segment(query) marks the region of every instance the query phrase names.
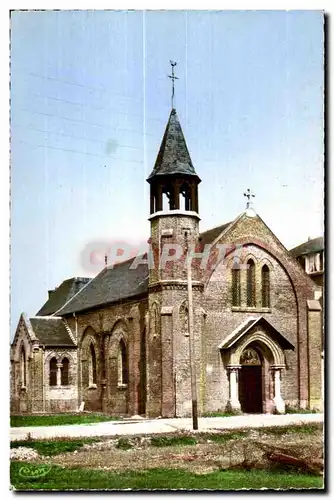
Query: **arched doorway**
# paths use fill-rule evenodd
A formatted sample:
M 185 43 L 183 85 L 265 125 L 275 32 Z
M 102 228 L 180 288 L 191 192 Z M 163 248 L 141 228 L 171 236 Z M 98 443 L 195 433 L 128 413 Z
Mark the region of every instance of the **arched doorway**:
M 284 414 L 285 406 L 281 393 L 281 386 L 282 372 L 285 368 L 284 351 L 295 349 L 292 344 L 264 318 L 259 318 L 251 318 L 239 326 L 220 343 L 219 347 L 222 351 L 223 361 L 228 372 L 229 388 L 229 394 L 226 408 L 230 411 L 241 411 L 245 413 L 271 413 L 275 410 Z
M 239 399 L 242 413 L 263 413 L 263 358 L 259 349 L 255 346 L 248 346 L 243 351 L 240 357 L 239 386 Z

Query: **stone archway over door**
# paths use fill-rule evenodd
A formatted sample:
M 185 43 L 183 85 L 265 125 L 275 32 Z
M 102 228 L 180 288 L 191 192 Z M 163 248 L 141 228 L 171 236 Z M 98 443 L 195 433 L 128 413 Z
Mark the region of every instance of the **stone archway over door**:
M 253 348 L 246 348 L 241 355 L 239 375 L 239 399 L 242 413 L 263 413 L 263 365 L 260 354 Z
M 242 411 L 246 413 L 254 413 L 271 412 L 274 408 L 280 413 L 284 413 L 285 405 L 281 395 L 281 372 L 285 369 L 284 351 L 295 347 L 263 317 L 255 318 L 250 317 L 223 340 L 219 347 L 222 351 L 224 364 L 227 370 L 229 379 L 229 399 L 226 408 L 231 411 Z

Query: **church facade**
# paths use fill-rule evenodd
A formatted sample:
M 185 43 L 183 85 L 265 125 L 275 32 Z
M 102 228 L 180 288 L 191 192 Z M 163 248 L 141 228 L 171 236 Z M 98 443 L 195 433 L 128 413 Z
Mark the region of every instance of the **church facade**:
M 145 415 L 149 417 L 191 416 L 192 408 L 191 377 L 189 354 L 189 333 L 191 333 L 199 414 L 221 411 L 252 413 L 284 413 L 287 407 L 322 409 L 321 364 L 322 313 L 319 300 L 322 292 L 254 210 L 249 207 L 232 221 L 201 233 L 198 188 L 200 181 L 191 160 L 176 111 L 172 109 L 154 168 L 148 179 L 150 186 L 150 219 L 151 229 L 149 251 L 145 254 L 103 269 L 94 279 L 74 278 L 64 281 L 56 290 L 49 292 L 49 299 L 35 317 L 21 316 L 11 348 L 11 413 L 76 411 L 80 408 L 116 415 Z M 191 291 L 192 302 L 188 308 L 189 287 Z

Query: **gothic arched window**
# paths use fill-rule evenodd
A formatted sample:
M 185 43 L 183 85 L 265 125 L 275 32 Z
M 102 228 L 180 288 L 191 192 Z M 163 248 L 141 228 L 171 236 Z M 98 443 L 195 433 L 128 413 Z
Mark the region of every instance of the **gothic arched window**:
M 261 273 L 262 293 L 262 307 L 270 308 L 270 280 L 269 267 L 265 264 L 262 268 Z
M 89 376 L 89 385 L 96 384 L 96 378 L 97 373 L 96 368 L 96 355 L 94 347 L 92 343 L 91 342 L 90 349 L 90 357 Z
M 56 386 L 57 384 L 57 360 L 54 356 L 50 361 L 49 366 L 49 385 L 52 386 Z
M 21 387 L 26 387 L 27 377 L 27 376 L 26 355 L 24 347 L 22 345 L 20 359 L 21 377 Z
M 250 307 L 255 307 L 256 303 L 255 286 L 255 264 L 253 260 L 249 259 L 247 263 L 247 306 Z
M 124 385 L 128 384 L 128 368 L 127 355 L 127 351 L 125 343 L 123 339 L 121 339 L 119 343 L 118 354 L 118 384 L 120 385 Z
M 64 357 L 62 361 L 61 376 L 61 385 L 69 385 L 69 362 L 68 358 Z
M 241 298 L 240 277 L 240 269 L 232 269 L 232 306 L 240 306 L 241 304 Z

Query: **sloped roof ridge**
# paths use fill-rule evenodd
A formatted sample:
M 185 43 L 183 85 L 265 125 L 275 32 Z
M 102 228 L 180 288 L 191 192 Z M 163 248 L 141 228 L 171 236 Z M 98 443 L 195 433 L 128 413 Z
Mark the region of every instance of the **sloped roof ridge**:
M 244 328 L 249 324 L 248 328 L 242 333 L 244 333 L 249 330 L 250 327 L 256 325 L 254 324 L 260 320 L 262 316 L 256 317 L 258 318 L 251 316 L 253 317 L 247 317 L 245 321 L 240 324 L 223 340 L 219 346 L 219 348 L 222 348 L 223 346 L 228 344 L 237 334 L 241 332 L 243 328 Z
M 33 317 L 32 315 L 30 319 L 33 318 L 49 320 L 58 320 L 62 318 L 51 315 L 34 315 Z
M 61 318 L 70 337 L 73 343 L 73 344 L 77 345 L 77 341 L 72 332 L 66 320 L 65 320 Z
M 323 236 L 319 236 L 306 241 L 290 249 L 290 253 L 295 256 L 298 256 L 313 252 L 320 251 L 324 246 L 324 238 Z
M 101 274 L 105 271 L 106 268 L 103 268 L 96 276 L 91 279 L 76 293 L 67 301 L 56 311 L 51 315 L 54 316 L 62 310 L 66 306 L 83 290 L 90 284 Z

